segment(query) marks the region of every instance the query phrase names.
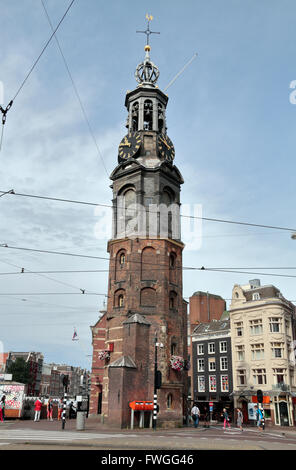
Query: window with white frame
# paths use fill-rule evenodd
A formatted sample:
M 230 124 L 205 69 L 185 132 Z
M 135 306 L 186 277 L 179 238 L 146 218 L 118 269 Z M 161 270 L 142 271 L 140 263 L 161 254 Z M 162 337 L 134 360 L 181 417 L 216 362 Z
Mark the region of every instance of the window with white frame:
M 197 349 L 197 354 L 199 355 L 203 355 L 204 353 L 204 344 L 198 344 Z
M 270 317 L 269 320 L 270 332 L 275 333 L 279 333 L 281 332 L 281 328 L 282 320 L 280 317 Z
M 264 369 L 255 369 L 251 372 L 253 372 L 253 381 L 255 385 L 265 385 L 266 383 L 266 370 Z
M 226 353 L 227 351 L 227 341 L 221 341 L 220 344 L 220 353 Z
M 215 343 L 209 343 L 208 346 L 208 353 L 210 354 L 214 354 L 215 352 Z
M 245 360 L 245 346 L 243 345 L 237 345 L 236 348 L 237 359 L 238 361 L 242 361 Z
M 228 370 L 228 358 L 226 357 L 221 357 L 220 360 L 220 370 L 223 371 Z
M 253 293 L 252 296 L 252 300 L 260 300 L 260 294 L 258 293 Z
M 255 360 L 264 359 L 264 344 L 259 343 L 257 344 L 251 344 L 251 350 L 252 360 Z
M 228 375 L 221 375 L 220 379 L 221 381 L 221 392 L 229 392 L 229 388 Z
M 271 342 L 272 357 L 275 358 L 283 358 L 284 354 L 284 343 L 280 342 L 273 342 L 272 344 Z
M 216 376 L 214 375 L 210 375 L 209 378 L 209 391 L 212 392 L 216 392 L 217 389 L 216 384 Z
M 205 392 L 205 376 L 198 376 L 198 391 L 201 392 Z
M 215 358 L 209 358 L 208 363 L 208 370 L 211 371 L 215 371 L 216 369 L 216 363 Z
M 263 328 L 262 319 L 254 319 L 256 320 L 251 320 L 249 321 L 250 327 L 250 333 L 251 335 L 255 335 L 262 334 L 263 332 Z
M 281 368 L 275 368 L 277 369 L 273 369 L 273 373 L 274 381 L 275 384 L 284 384 L 286 381 L 286 377 L 287 369 Z
M 198 372 L 204 372 L 205 370 L 205 368 L 204 359 L 198 359 Z

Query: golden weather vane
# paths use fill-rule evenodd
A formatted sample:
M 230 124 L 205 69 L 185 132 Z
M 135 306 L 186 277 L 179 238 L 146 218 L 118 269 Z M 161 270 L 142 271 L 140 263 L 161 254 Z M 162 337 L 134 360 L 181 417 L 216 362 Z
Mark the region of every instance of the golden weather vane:
M 153 16 L 147 13 L 146 12 L 147 25 L 147 29 L 144 31 L 136 31 L 137 33 L 141 33 L 146 34 L 147 39 L 147 43 L 146 46 L 150 45 L 149 44 L 149 38 L 150 34 L 160 34 L 160 32 L 154 32 L 150 30 L 150 20 L 151 22 L 153 20 Z

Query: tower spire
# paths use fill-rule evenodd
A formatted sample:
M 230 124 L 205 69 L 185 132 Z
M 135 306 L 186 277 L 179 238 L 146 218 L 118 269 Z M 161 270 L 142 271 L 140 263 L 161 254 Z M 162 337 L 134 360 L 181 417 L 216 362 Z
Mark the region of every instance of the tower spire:
M 158 79 L 159 75 L 159 71 L 156 65 L 154 65 L 150 58 L 150 52 L 151 48 L 149 44 L 149 38 L 151 34 L 160 34 L 160 32 L 155 32 L 150 30 L 150 23 L 153 19 L 153 15 L 146 14 L 147 24 L 147 29 L 144 31 L 136 31 L 137 33 L 141 33 L 146 34 L 146 44 L 144 49 L 145 51 L 145 58 L 143 62 L 138 65 L 135 74 L 136 81 L 142 86 L 150 86 L 148 87 L 154 86 Z

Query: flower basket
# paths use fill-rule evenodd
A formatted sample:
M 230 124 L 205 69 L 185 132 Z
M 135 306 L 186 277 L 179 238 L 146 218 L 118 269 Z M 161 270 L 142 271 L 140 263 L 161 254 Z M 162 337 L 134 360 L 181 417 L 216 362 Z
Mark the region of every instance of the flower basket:
M 184 359 L 182 357 L 178 356 L 172 356 L 170 360 L 171 368 L 174 370 L 178 371 L 182 371 L 184 368 Z
M 110 354 L 109 351 L 105 350 L 104 351 L 100 351 L 98 354 L 99 359 L 102 360 L 108 360 L 110 358 Z

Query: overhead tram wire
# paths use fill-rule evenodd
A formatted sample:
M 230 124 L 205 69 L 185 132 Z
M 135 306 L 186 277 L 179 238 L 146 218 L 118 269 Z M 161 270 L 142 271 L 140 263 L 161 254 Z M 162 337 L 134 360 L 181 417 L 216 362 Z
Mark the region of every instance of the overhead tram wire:
M 292 228 L 260 224 L 222 219 L 195 216 L 180 214 L 180 217 L 192 219 L 196 219 L 214 222 L 232 224 L 270 229 L 276 230 L 280 230 L 292 232 L 296 232 L 296 228 Z M 79 204 L 93 206 L 112 208 L 116 208 L 116 205 L 113 206 L 109 204 L 98 203 L 67 199 L 28 194 L 22 193 L 18 193 L 13 190 L 9 192 L 5 191 L 0 191 L 0 194 L 8 194 L 17 196 L 34 198 L 39 199 L 50 200 L 60 202 Z M 149 214 L 155 214 L 158 212 L 147 210 L 146 208 L 142 210 Z M 134 213 L 135 209 L 125 208 L 125 211 L 132 210 Z
M 67 62 L 59 41 L 53 27 L 50 17 L 46 8 L 43 0 L 41 0 L 42 5 L 46 16 L 56 41 L 59 50 L 64 64 L 70 79 L 72 85 L 83 115 L 87 126 L 100 158 L 107 176 L 109 179 L 109 174 L 106 167 L 103 157 L 95 137 L 92 129 L 86 112 L 76 85 Z
M 1 151 L 3 139 L 4 128 L 5 122 L 6 124 L 7 113 L 10 109 L 12 105 L 24 86 L 43 54 L 57 31 L 62 23 L 68 12 L 72 6 L 75 0 L 72 0 L 61 19 L 48 40 L 41 51 L 39 55 L 31 67 L 29 71 L 20 85 L 11 101 L 8 104 L 5 109 L 0 106 L 0 110 L 2 113 L 2 125 L 0 145 L 0 151 Z
M 0 261 L 0 262 L 11 266 L 16 267 L 22 270 L 20 274 L 24 274 L 25 272 L 31 274 L 38 275 L 38 276 L 49 280 L 65 286 L 68 287 L 82 291 L 83 290 L 85 291 L 86 289 L 81 289 L 80 287 L 72 285 L 73 284 L 66 283 L 62 281 L 54 279 L 45 275 L 44 274 L 44 273 L 33 272 L 30 270 L 26 268 L 1 260 Z
M 281 274 L 271 273 L 263 273 L 246 271 L 242 271 L 223 268 L 208 268 L 203 266 L 201 267 L 185 267 L 176 267 L 176 269 L 202 271 L 218 272 L 231 273 L 246 274 L 259 275 L 280 277 L 291 278 L 296 278 L 296 275 Z M 0 248 L 9 248 L 13 249 L 29 251 L 38 252 L 49 254 L 65 255 L 70 256 L 86 258 L 98 259 L 109 260 L 109 258 L 98 257 L 94 256 L 86 255 L 75 254 L 62 252 L 58 252 L 46 250 L 38 250 L 20 247 L 12 247 L 4 244 L 0 244 Z M 154 271 L 162 269 L 160 263 L 149 263 L 147 262 L 143 263 L 140 261 L 134 261 L 132 260 L 128 262 L 142 265 L 157 266 L 159 268 L 150 268 L 154 270 Z M 79 290 L 83 293 L 85 293 L 85 290 L 81 289 Z M 291 267 L 287 269 L 296 269 L 296 268 Z M 280 267 L 275 269 L 286 269 Z M 92 272 L 96 272 L 96 270 L 89 270 Z M 260 268 L 263 269 L 272 269 L 270 268 Z M 239 268 L 242 269 L 250 269 L 248 268 Z M 104 272 L 108 272 L 107 268 Z M 168 266 L 165 264 L 161 265 L 164 266 Z M 23 272 L 18 274 L 24 274 Z M 91 295 L 91 292 L 87 294 Z M 99 271 L 102 272 L 102 270 Z

